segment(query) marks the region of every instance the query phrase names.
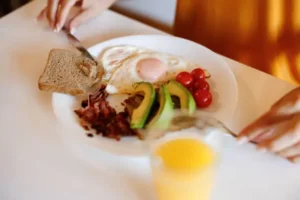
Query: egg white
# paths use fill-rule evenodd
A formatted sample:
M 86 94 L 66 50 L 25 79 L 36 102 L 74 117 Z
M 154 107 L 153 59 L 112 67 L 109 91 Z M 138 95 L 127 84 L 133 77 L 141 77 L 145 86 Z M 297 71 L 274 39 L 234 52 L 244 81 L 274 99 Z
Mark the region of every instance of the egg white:
M 157 87 L 166 82 L 175 78 L 178 73 L 182 71 L 187 71 L 192 68 L 195 68 L 195 65 L 188 62 L 183 59 L 183 58 L 163 53 L 149 52 L 145 52 L 141 53 L 135 54 L 122 61 L 122 62 L 119 66 L 114 72 L 111 77 L 108 81 L 107 92 L 112 94 L 115 93 L 133 93 L 133 86 L 135 83 L 145 81 L 150 82 L 156 87 Z M 158 59 L 164 63 L 167 67 L 167 71 L 161 76 L 155 80 L 151 81 L 145 80 L 139 75 L 137 67 L 137 63 L 141 60 L 147 58 L 154 58 Z
M 105 72 L 103 78 L 104 81 L 108 81 L 111 77 L 115 70 L 121 66 L 122 62 L 128 58 L 137 54 L 145 52 L 149 52 L 150 50 L 144 48 L 140 48 L 135 46 L 127 45 L 124 45 L 120 46 L 116 46 L 105 49 L 105 50 L 101 55 L 99 60 L 103 67 Z

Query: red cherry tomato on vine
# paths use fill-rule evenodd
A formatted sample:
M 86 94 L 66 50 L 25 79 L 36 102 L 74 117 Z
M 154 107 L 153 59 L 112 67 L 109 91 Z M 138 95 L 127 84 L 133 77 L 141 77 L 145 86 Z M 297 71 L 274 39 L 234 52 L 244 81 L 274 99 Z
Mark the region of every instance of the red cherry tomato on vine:
M 194 92 L 194 87 L 189 87 L 187 88 L 192 95 Z
M 209 84 L 203 79 L 198 79 L 200 80 L 195 80 L 194 83 L 194 89 L 197 90 L 197 89 L 204 90 L 209 90 L 210 88 Z
M 193 85 L 193 81 L 194 81 L 193 77 L 190 73 L 186 72 L 180 72 L 176 77 L 176 81 L 177 81 L 187 88 Z
M 197 106 L 199 108 L 205 108 L 209 106 L 212 102 L 212 97 L 211 93 L 207 90 L 201 90 L 199 89 L 195 91 L 193 95 Z
M 195 80 L 204 79 L 205 78 L 205 74 L 204 70 L 201 69 L 201 68 L 198 68 L 194 69 L 191 73 L 191 74 Z

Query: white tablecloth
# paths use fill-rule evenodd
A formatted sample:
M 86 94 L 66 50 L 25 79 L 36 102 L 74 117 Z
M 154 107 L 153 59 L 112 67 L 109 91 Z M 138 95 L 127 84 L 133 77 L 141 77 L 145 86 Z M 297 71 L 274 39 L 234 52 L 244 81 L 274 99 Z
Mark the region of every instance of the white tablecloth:
M 1 93 L 0 100 L 1 109 L 0 116 L 0 199 L 34 200 L 59 199 L 70 199 L 74 200 L 85 199 L 99 199 L 122 200 L 151 199 L 153 193 L 151 187 L 146 162 L 133 159 L 119 157 L 98 153 L 99 159 L 96 163 L 85 162 L 72 154 L 69 148 L 64 144 L 59 135 L 60 127 L 56 124 L 56 120 L 51 107 L 51 95 L 37 90 L 37 80 L 44 67 L 49 50 L 53 48 L 71 48 L 63 34 L 51 32 L 45 25 L 37 24 L 34 20 L 38 12 L 43 6 L 41 1 L 35 1 L 0 20 L 0 89 Z M 279 158 L 255 152 L 251 145 L 240 147 L 234 145 L 227 150 L 225 162 L 222 166 L 214 195 L 214 200 L 251 200 L 255 199 L 264 200 L 300 200 L 300 177 L 299 168 Z M 224 58 L 235 73 L 239 89 L 239 102 L 230 126 L 234 131 L 238 131 L 245 125 L 266 110 L 271 104 L 288 91 L 296 87 L 263 73 L 231 60 Z M 160 31 L 110 11 L 105 11 L 101 16 L 79 28 L 75 35 L 88 47 L 114 37 L 138 34 L 165 34 Z

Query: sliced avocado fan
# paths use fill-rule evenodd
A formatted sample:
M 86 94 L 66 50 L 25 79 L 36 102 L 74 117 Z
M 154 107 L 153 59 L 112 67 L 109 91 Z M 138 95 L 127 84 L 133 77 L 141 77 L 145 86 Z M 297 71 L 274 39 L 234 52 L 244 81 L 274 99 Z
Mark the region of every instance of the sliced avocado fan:
M 193 114 L 196 110 L 196 104 L 194 99 L 190 92 L 183 86 L 178 82 L 173 80 L 166 85 L 166 86 L 170 94 L 179 98 L 180 102 L 180 107 L 182 111 L 186 111 L 190 114 Z
M 135 94 L 140 93 L 144 94 L 144 97 L 140 105 L 135 109 L 133 111 L 131 118 L 130 124 L 131 128 L 136 129 L 138 129 L 143 128 L 150 113 L 153 103 L 155 99 L 156 94 L 155 89 L 154 89 L 152 84 L 150 83 L 144 82 L 140 82 L 135 85 Z
M 146 126 L 146 128 L 163 129 L 165 129 L 169 127 L 170 120 L 172 119 L 173 113 L 173 104 L 171 96 L 166 86 L 164 85 L 163 84 L 160 88 L 159 93 L 159 108 L 156 114 Z

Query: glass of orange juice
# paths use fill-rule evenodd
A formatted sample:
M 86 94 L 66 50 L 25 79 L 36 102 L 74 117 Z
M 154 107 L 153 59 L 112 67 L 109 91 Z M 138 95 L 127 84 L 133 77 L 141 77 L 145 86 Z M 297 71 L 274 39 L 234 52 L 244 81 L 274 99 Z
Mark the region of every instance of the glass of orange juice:
M 183 113 L 177 113 L 172 119 L 168 128 L 163 130 L 156 129 L 148 130 L 150 145 L 151 154 L 150 155 L 153 180 L 158 200 L 209 200 L 211 195 L 214 182 L 215 175 L 220 161 L 223 144 L 224 132 L 229 132 L 221 123 L 214 119 L 198 113 L 191 115 Z

